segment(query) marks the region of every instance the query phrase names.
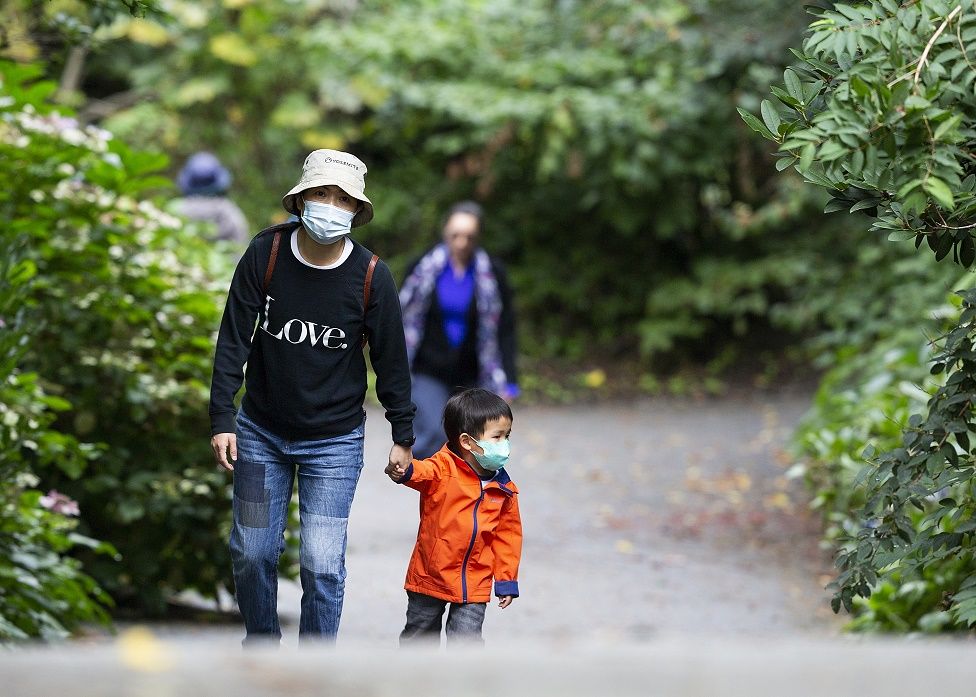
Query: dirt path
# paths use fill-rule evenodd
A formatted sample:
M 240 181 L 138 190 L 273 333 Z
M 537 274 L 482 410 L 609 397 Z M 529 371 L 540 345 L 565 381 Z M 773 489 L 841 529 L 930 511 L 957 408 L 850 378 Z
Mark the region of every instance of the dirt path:
M 781 448 L 809 403 L 809 395 L 802 393 L 692 401 L 652 400 L 628 405 L 517 408 L 510 473 L 519 486 L 525 536 L 520 599 L 504 612 L 492 606 L 485 623 L 486 641 L 544 641 L 631 640 L 678 634 L 810 635 L 836 632 L 838 625 L 829 610 L 823 586 L 828 563 L 818 551 L 816 523 L 806 511 L 801 484 L 783 477 L 790 463 Z M 341 642 L 393 644 L 401 625 L 406 602 L 401 581 L 417 527 L 417 493 L 394 485 L 384 477 L 386 422 L 378 411 L 368 417 L 367 461 L 350 522 L 347 591 Z M 300 591 L 287 583 L 282 589 L 280 612 L 295 621 Z

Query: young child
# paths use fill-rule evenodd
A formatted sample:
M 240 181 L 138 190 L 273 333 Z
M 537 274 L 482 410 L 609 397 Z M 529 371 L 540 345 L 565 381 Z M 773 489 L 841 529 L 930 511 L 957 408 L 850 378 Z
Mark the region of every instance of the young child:
M 518 490 L 504 469 L 509 457 L 512 410 L 504 400 L 487 390 L 475 388 L 453 395 L 445 407 L 443 420 L 448 442 L 428 460 L 414 460 L 405 470 L 391 464 L 385 470 L 392 480 L 420 491 L 420 522 L 417 540 L 404 582 L 408 597 L 406 625 L 400 636 L 401 646 L 419 640 L 439 641 L 445 607 L 450 604 L 446 627 L 447 640 L 481 640 L 482 626 L 493 582 L 500 608 L 507 608 L 519 594 L 517 578 L 521 552 L 522 532 L 517 498 Z

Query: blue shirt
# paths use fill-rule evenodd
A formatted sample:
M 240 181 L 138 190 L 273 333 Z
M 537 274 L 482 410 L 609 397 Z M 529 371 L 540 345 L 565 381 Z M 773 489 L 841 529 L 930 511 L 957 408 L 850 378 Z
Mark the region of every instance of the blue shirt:
M 466 338 L 468 326 L 468 315 L 474 295 L 475 286 L 474 267 L 472 262 L 460 278 L 456 277 L 452 266 L 448 264 L 438 278 L 436 287 L 438 302 L 442 310 L 445 333 L 450 344 L 454 348 L 459 348 Z

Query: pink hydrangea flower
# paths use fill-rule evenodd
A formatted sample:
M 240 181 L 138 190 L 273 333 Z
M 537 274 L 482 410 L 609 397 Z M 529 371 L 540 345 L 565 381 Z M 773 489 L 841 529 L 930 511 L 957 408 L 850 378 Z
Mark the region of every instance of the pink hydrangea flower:
M 81 513 L 77 502 L 66 495 L 52 489 L 46 495 L 41 497 L 39 502 L 42 507 L 53 512 L 68 516 L 77 516 Z

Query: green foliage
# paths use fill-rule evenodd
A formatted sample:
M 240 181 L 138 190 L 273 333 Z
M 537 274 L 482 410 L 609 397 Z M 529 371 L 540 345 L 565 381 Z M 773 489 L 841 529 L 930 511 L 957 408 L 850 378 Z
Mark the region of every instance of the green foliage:
M 114 544 L 123 562 L 98 554 L 80 554 L 88 570 L 116 599 L 158 611 L 167 590 L 189 588 L 210 592 L 231 574 L 225 541 L 230 507 L 227 479 L 215 470 L 207 444 L 205 420 L 213 339 L 231 264 L 197 235 L 196 231 L 139 197 L 166 182 L 156 174 L 167 159 L 132 150 L 102 130 L 81 127 L 71 118 L 48 110 L 40 99 L 52 86 L 34 83 L 37 70 L 1 63 L 0 118 L 0 213 L 4 248 L 20 248 L 23 258 L 16 268 L 33 277 L 22 302 L 21 321 L 29 331 L 29 350 L 15 361 L 18 371 L 31 372 L 58 409 L 46 438 L 36 441 L 40 456 L 33 465 L 43 484 L 77 498 L 82 514 L 81 531 Z
M 123 80 L 149 99 L 111 115 L 105 125 L 139 143 L 159 143 L 180 158 L 199 148 L 215 150 L 234 172 L 238 197 L 255 226 L 282 215 L 277 198 L 293 184 L 304 156 L 313 147 L 350 148 L 369 163 L 368 189 L 377 203 L 376 221 L 358 234 L 400 273 L 410 259 L 435 242 L 442 211 L 457 198 L 475 197 L 488 208 L 485 244 L 508 262 L 516 289 L 525 348 L 538 356 L 641 352 L 647 358 L 710 346 L 713 338 L 765 329 L 769 313 L 802 331 L 818 325 L 816 316 L 799 328 L 790 318 L 821 279 L 824 261 L 846 241 L 842 221 L 810 224 L 823 196 L 775 178 L 773 163 L 734 119 L 734 107 L 758 104 L 758 89 L 770 79 L 769 61 L 798 35 L 803 12 L 766 0 L 636 3 L 620 0 L 598 3 L 493 0 L 489 2 L 416 0 L 355 3 L 257 0 L 233 6 L 211 0 L 167 3 L 171 18 L 149 30 L 142 21 L 121 21 L 99 33 L 88 89 L 98 93 Z M 826 227 L 831 241 L 815 233 Z
M 779 143 L 784 167 L 793 166 L 810 182 L 827 189 L 832 196 L 825 210 L 863 211 L 872 217 L 872 229 L 886 231 L 893 240 L 914 240 L 917 248 L 925 241 L 940 261 L 951 252 L 955 261 L 969 268 L 976 258 L 976 249 L 968 223 L 976 213 L 976 178 L 967 144 L 976 134 L 976 99 L 973 92 L 976 70 L 966 48 L 976 36 L 976 13 L 970 0 L 958 3 L 927 0 L 900 5 L 892 0 L 838 6 L 818 14 L 801 51 L 794 52 L 803 63 L 784 72 L 784 88 L 772 88 L 776 101 L 762 101 L 762 120 L 743 111 L 745 122 L 760 134 Z
M 904 578 L 915 578 L 930 566 L 971 554 L 976 523 L 973 519 L 976 508 L 976 470 L 973 465 L 969 432 L 976 429 L 972 416 L 976 392 L 975 359 L 973 338 L 976 333 L 976 291 L 960 292 L 963 304 L 959 322 L 942 337 L 937 355 L 933 356 L 931 374 L 946 376 L 945 383 L 938 388 L 927 402 L 927 415 L 912 415 L 898 447 L 888 451 L 864 471 L 868 499 L 863 510 L 872 517 L 871 523 L 845 539 L 844 548 L 837 558 L 839 573 L 836 583 L 835 607 L 841 604 L 850 609 L 853 595 L 869 596 L 879 571 L 897 568 Z M 967 588 L 976 583 L 975 574 L 962 582 Z M 950 607 L 957 614 L 969 615 L 968 610 Z
M 839 546 L 832 608 L 861 612 L 854 628 L 939 630 L 972 626 L 976 620 L 972 555 L 976 489 L 973 485 L 974 459 L 967 432 L 974 430 L 976 291 L 960 290 L 961 306 L 934 324 L 920 310 L 932 302 L 903 286 L 895 301 L 911 309 L 903 328 L 939 327 L 941 339 L 912 353 L 901 328 L 870 343 L 852 343 L 862 354 L 843 356 L 821 391 L 815 423 L 805 431 L 805 445 L 815 464 L 808 472 L 833 523 L 830 531 Z M 890 240 L 926 242 L 937 262 L 949 256 L 962 267 L 972 267 L 976 253 L 972 232 L 976 215 L 976 172 L 967 145 L 974 135 L 976 70 L 967 51 L 976 32 L 976 12 L 971 1 L 952 3 L 925 0 L 903 4 L 883 0 L 835 6 L 832 10 L 819 11 L 801 51 L 794 51 L 801 64 L 784 72 L 784 86 L 771 88 L 776 101 L 762 101 L 760 117 L 741 111 L 745 123 L 780 146 L 781 170 L 793 166 L 806 180 L 831 193 L 826 212 L 843 210 L 869 216 L 872 230 L 885 232 Z M 861 455 L 854 453 L 868 440 L 877 441 Z M 924 402 L 924 412 L 908 416 Z M 845 394 L 845 377 L 854 387 Z
M 164 15 L 157 0 L 61 0 L 54 2 L 47 0 L 6 0 L 0 8 L 0 26 L 4 26 L 3 41 L 0 45 L 0 58 L 28 61 L 62 58 L 56 55 L 74 46 L 85 46 L 91 43 L 93 35 L 100 27 L 110 24 L 120 15 L 125 14 L 134 17 L 160 17 Z
M 0 478 L 5 484 L 0 490 L 0 642 L 38 637 L 62 638 L 80 623 L 107 620 L 102 604 L 110 602 L 93 580 L 81 571 L 79 562 L 65 554 L 80 544 L 110 554 L 111 548 L 74 532 L 78 523 L 55 509 L 56 494 L 45 497 L 35 487 L 39 482 L 33 470 L 57 460 L 81 465 L 97 455 L 94 449 L 50 428 L 58 412 L 70 407 L 65 401 L 45 393 L 35 374 L 22 372 L 18 367 L 30 346 L 30 332 L 22 305 L 36 272 L 35 264 L 24 258 L 23 241 L 8 236 L 5 257 L 0 260 Z
M 59 513 L 45 510 L 40 503 L 45 499 L 40 491 L 23 489 L 15 485 L 0 498 L 0 642 L 33 638 L 58 639 L 67 637 L 72 629 L 84 622 L 108 622 L 108 617 L 103 606 L 111 604 L 111 600 L 81 568 L 81 562 L 65 553 L 80 547 L 87 547 L 99 553 L 114 554 L 113 547 L 74 532 L 78 523 Z M 22 474 L 18 480 L 26 481 Z
M 906 580 L 899 571 L 892 572 L 890 580 L 879 583 L 869 598 L 855 598 L 854 603 L 858 616 L 850 622 L 850 628 L 855 631 L 888 632 L 904 632 L 915 631 L 927 633 L 942 632 L 958 624 L 966 623 L 974 609 L 972 580 L 965 582 L 976 570 L 971 553 L 961 556 L 932 563 Z

